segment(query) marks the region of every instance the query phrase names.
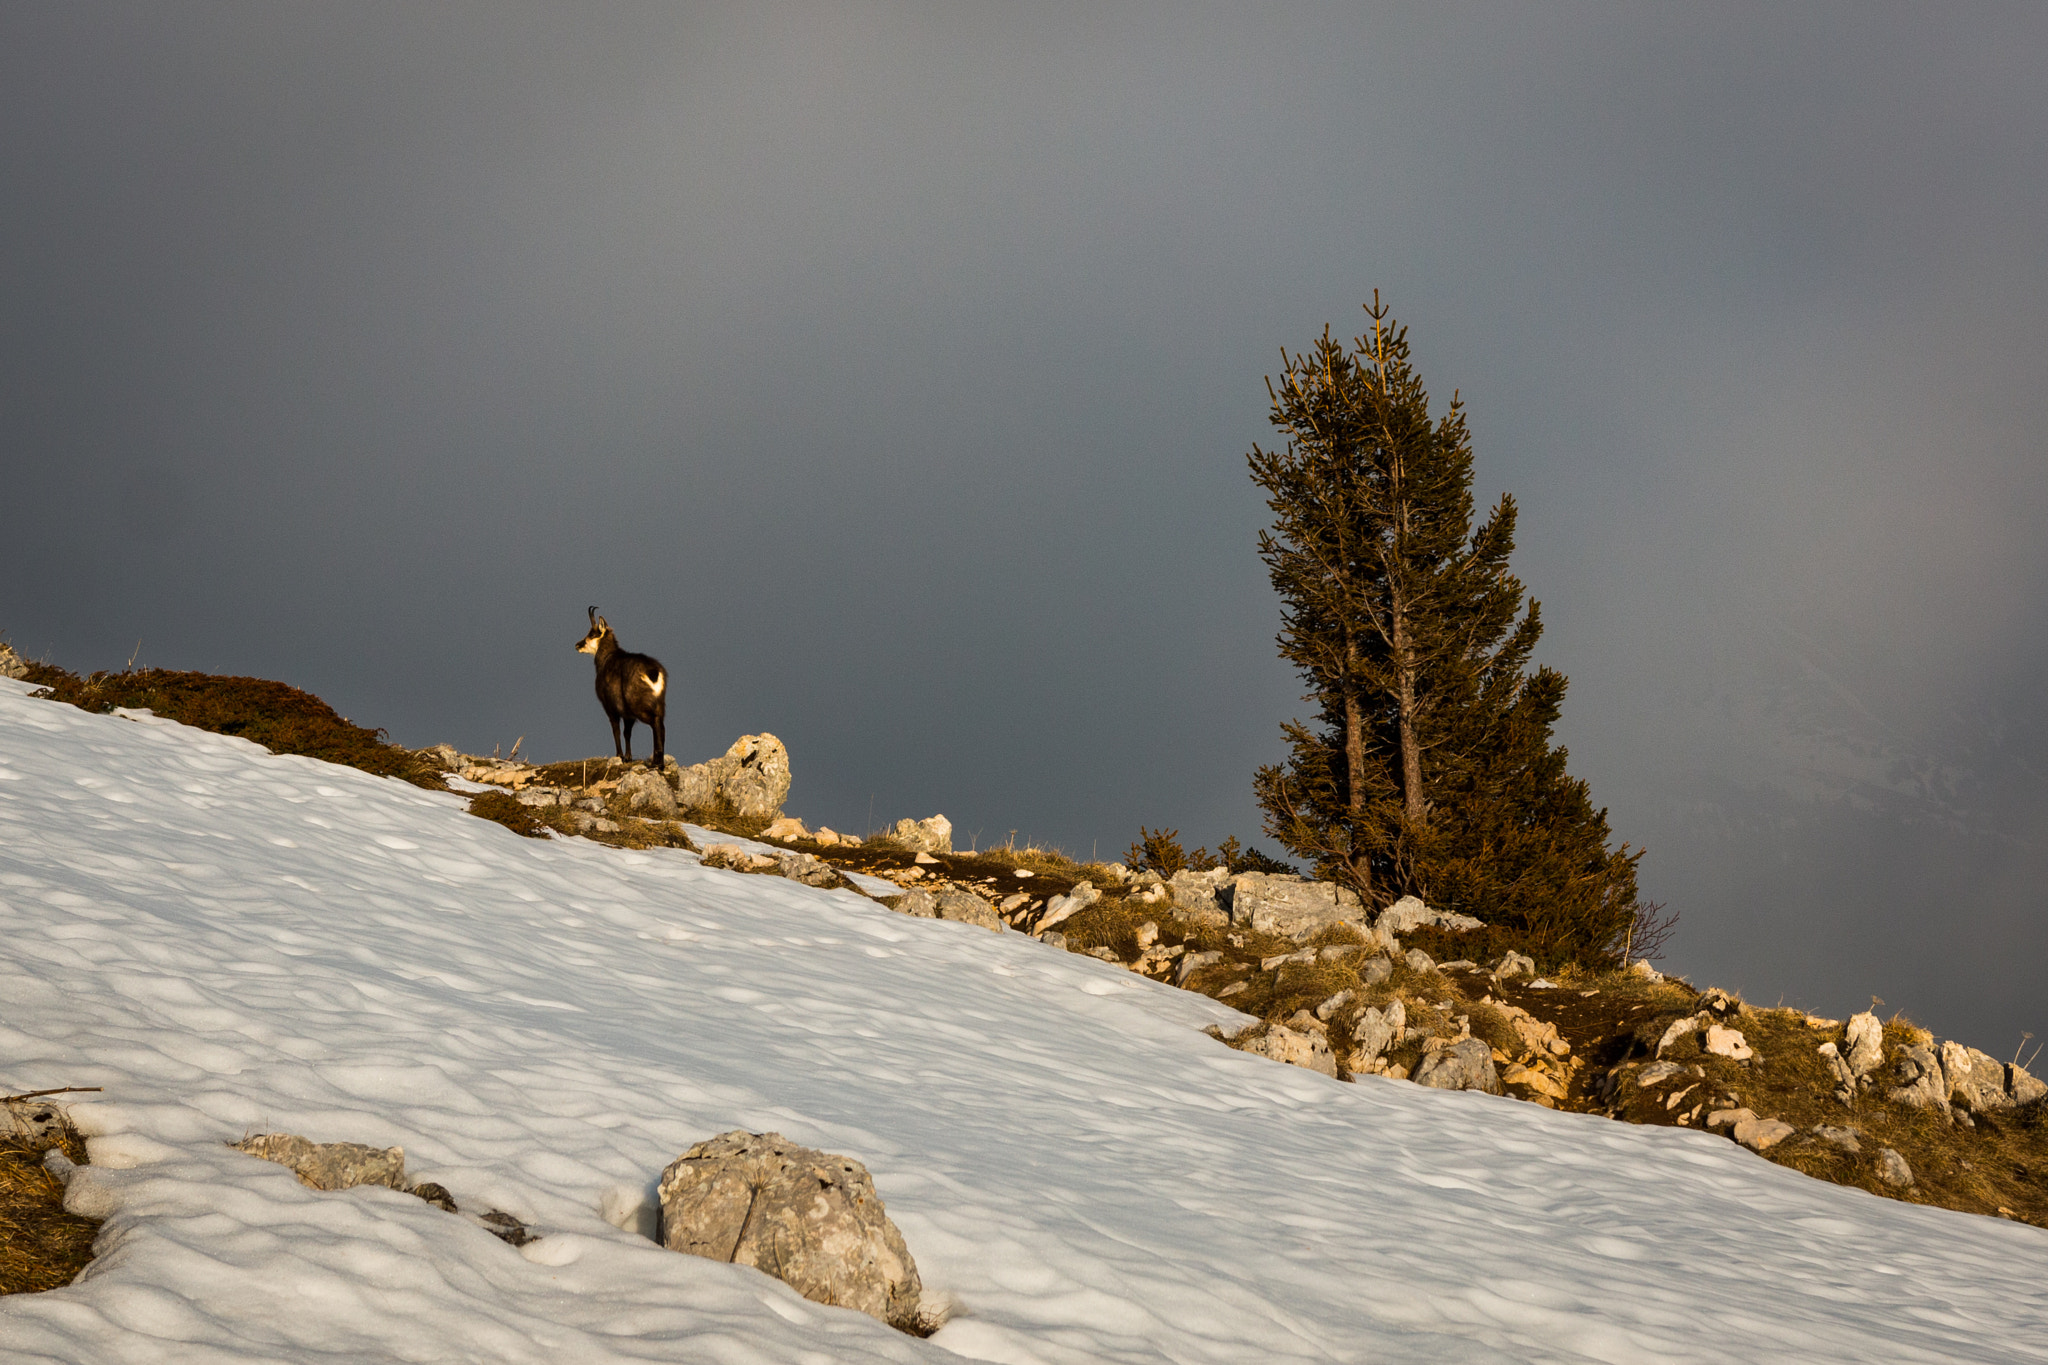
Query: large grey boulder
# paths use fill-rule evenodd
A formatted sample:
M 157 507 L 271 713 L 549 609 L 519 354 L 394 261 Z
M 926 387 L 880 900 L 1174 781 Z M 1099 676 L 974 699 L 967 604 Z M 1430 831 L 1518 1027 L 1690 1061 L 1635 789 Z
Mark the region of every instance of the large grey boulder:
M 936 917 L 942 920 L 973 924 L 998 932 L 1003 930 L 1004 924 L 994 907 L 977 895 L 957 888 L 946 888 L 935 898 Z
M 649 818 L 666 820 L 675 818 L 678 812 L 676 793 L 663 776 L 645 768 L 636 767 L 619 780 L 616 791 L 631 813 Z
M 1478 1090 L 1491 1094 L 1504 1094 L 1487 1042 L 1477 1038 L 1467 1038 L 1424 1053 L 1412 1079 L 1419 1085 L 1450 1090 Z
M 1365 913 L 1356 892 L 1329 882 L 1311 881 L 1295 875 L 1246 872 L 1234 878 L 1227 893 L 1231 923 L 1235 926 L 1304 941 L 1325 927 L 1341 922 L 1363 923 Z
M 379 1148 L 351 1142 L 316 1143 L 296 1134 L 268 1133 L 253 1135 L 231 1145 L 248 1154 L 287 1166 L 308 1187 L 326 1191 L 342 1190 L 361 1185 L 377 1185 L 403 1192 L 411 1192 L 405 1173 L 403 1147 Z
M 1411 895 L 1402 897 L 1380 913 L 1374 926 L 1397 935 L 1418 927 L 1432 927 L 1449 930 L 1465 930 L 1483 928 L 1483 922 L 1473 917 L 1430 909 L 1421 899 Z
M 952 852 L 952 826 L 945 816 L 939 814 L 920 821 L 906 818 L 898 820 L 890 835 L 897 844 L 910 851 L 935 854 Z
M 658 1186 L 662 1244 L 669 1249 L 759 1269 L 784 1281 L 810 1301 L 859 1310 L 904 1331 L 920 1331 L 921 1285 L 915 1263 L 898 1229 L 888 1217 L 866 1168 L 855 1159 L 802 1147 L 775 1133 L 731 1131 L 695 1145 L 665 1169 Z
M 890 908 L 900 913 L 923 918 L 938 918 L 937 902 L 930 892 L 922 889 L 911 889 L 901 895 L 882 901 Z
M 779 814 L 791 786 L 791 768 L 787 748 L 773 734 L 741 735 L 723 756 L 687 767 L 672 767 L 667 774 L 674 787 L 677 801 L 684 809 L 729 805 L 743 818 L 771 818 Z

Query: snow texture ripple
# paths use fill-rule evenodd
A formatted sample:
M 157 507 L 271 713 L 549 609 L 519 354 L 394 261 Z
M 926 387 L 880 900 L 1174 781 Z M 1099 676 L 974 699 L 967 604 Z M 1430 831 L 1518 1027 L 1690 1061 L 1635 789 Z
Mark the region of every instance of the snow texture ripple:
M 966 1357 L 1007 1362 L 2048 1361 L 2048 1234 L 2030 1227 L 1905 1205 L 1802 1178 L 1719 1139 L 1375 1079 L 1348 1085 L 1223 1048 L 1198 1031 L 1226 1008 L 1012 934 L 898 916 L 851 893 L 708 869 L 686 853 L 519 839 L 441 795 L 153 719 L 88 715 L 0 681 L 0 1087 L 106 1086 L 74 1111 L 94 1159 L 71 1178 L 70 1205 L 106 1220 L 94 1264 L 68 1289 L 0 1299 L 0 1359 L 47 1361 L 911 1361 Z M 666 1253 L 647 1239 L 659 1170 L 692 1142 L 730 1128 L 768 1130 L 866 1162 L 931 1291 L 956 1302 L 954 1320 L 927 1342 L 804 1300 L 759 1272 Z M 521 1250 L 411 1197 L 378 1188 L 322 1194 L 224 1144 L 266 1129 L 405 1148 L 411 1178 L 440 1181 L 467 1210 L 501 1207 L 543 1235 Z

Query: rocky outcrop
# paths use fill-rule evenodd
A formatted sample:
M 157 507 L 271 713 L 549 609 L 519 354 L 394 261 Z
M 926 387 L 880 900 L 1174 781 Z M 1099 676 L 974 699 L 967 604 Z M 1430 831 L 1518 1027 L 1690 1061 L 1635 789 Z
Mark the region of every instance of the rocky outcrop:
M 662 1245 L 669 1249 L 763 1270 L 814 1302 L 856 1309 L 902 1330 L 926 1335 L 936 1324 L 920 1316 L 922 1287 L 911 1252 L 887 1213 L 861 1161 L 800 1146 L 779 1135 L 732 1131 L 693 1146 L 664 1170 L 658 1186 Z
M 1343 922 L 1358 924 L 1364 920 L 1363 906 L 1355 892 L 1330 882 L 1310 881 L 1294 875 L 1247 872 L 1231 878 L 1224 893 L 1232 926 L 1304 941 L 1328 926 Z
M 0 678 L 21 679 L 27 676 L 28 664 L 14 649 L 3 641 L 0 641 Z
M 727 805 L 743 818 L 771 818 L 779 814 L 791 786 L 790 760 L 785 746 L 773 734 L 741 735 L 723 756 L 690 767 L 670 766 L 666 775 L 674 789 L 677 802 L 683 808 L 713 808 Z
M 952 825 L 944 815 L 938 814 L 923 820 L 899 819 L 888 837 L 899 846 L 910 851 L 934 854 L 952 852 Z

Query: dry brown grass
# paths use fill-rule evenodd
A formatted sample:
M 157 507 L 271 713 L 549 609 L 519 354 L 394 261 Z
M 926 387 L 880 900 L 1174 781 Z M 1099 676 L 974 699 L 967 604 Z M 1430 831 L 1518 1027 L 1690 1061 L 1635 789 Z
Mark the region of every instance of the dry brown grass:
M 99 1222 L 63 1211 L 64 1187 L 43 1164 L 43 1153 L 56 1146 L 81 1165 L 87 1161 L 83 1140 L 69 1127 L 46 1139 L 0 1138 L 0 1294 L 36 1292 L 68 1285 L 90 1260 Z
M 39 695 L 101 714 L 117 707 L 141 709 L 201 729 L 250 739 L 276 753 L 298 754 L 379 775 L 396 777 L 429 789 L 446 790 L 446 784 L 430 760 L 386 741 L 385 732 L 355 725 L 314 695 L 278 682 L 254 678 L 154 669 L 78 676 L 49 664 L 34 664 L 27 679 L 45 689 Z

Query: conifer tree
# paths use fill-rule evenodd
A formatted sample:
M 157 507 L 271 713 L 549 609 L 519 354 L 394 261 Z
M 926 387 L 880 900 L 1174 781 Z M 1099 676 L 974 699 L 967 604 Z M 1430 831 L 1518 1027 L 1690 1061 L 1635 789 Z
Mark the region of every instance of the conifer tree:
M 1351 884 L 1373 905 L 1412 893 L 1514 930 L 1551 960 L 1607 956 L 1638 914 L 1634 853 L 1607 851 L 1608 824 L 1550 742 L 1567 680 L 1552 669 L 1528 669 L 1541 630 L 1540 611 L 1508 568 L 1515 532 L 1515 503 L 1505 495 L 1475 531 L 1471 441 L 1459 399 L 1432 420 L 1429 397 L 1411 364 L 1405 329 L 1391 322 L 1375 294 L 1371 333 L 1347 349 L 1326 330 L 1309 353 L 1287 355 L 1278 385 L 1268 380 L 1272 422 L 1286 442 L 1280 451 L 1252 450 L 1247 462 L 1276 519 L 1258 547 L 1284 605 L 1279 652 L 1299 670 L 1318 709 L 1316 724 L 1287 724 L 1288 762 L 1260 769 L 1254 782 L 1270 834 L 1321 874 Z

